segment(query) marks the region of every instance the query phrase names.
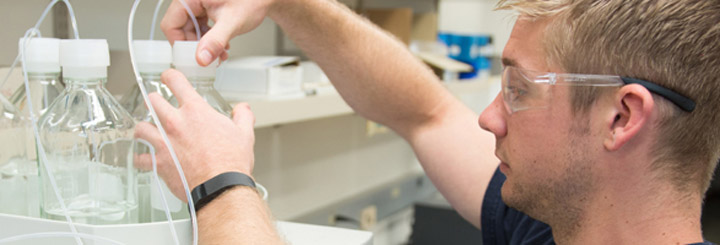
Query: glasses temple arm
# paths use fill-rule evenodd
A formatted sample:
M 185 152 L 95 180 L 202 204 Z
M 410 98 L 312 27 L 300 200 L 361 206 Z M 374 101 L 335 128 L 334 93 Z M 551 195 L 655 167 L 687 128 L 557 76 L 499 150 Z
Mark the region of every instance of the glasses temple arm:
M 694 111 L 696 104 L 693 100 L 674 91 L 656 84 L 643 80 L 633 78 L 625 77 L 621 77 L 621 78 L 625 84 L 638 84 L 644 87 L 650 91 L 663 97 L 667 99 L 675 104 L 685 111 L 690 112 Z

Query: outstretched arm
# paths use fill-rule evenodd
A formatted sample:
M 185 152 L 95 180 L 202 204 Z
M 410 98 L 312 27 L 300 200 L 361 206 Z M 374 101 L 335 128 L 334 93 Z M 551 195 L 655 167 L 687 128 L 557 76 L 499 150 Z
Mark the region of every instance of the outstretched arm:
M 362 116 L 388 126 L 409 141 L 430 178 L 452 205 L 469 221 L 479 227 L 481 206 L 487 184 L 499 162 L 494 156 L 494 140 L 491 134 L 483 131 L 477 124 L 477 115 L 465 106 L 442 87 L 432 72 L 408 51 L 404 45 L 388 34 L 334 0 L 207 0 L 196 2 L 197 12 L 216 23 L 200 41 L 197 55 L 198 63 L 207 64 L 218 57 L 223 58 L 224 51 L 230 38 L 248 31 L 257 26 L 265 15 L 273 19 L 298 46 L 320 66 L 349 105 Z M 179 10 L 169 11 L 163 22 L 163 29 L 170 40 L 184 39 L 187 35 L 187 15 Z

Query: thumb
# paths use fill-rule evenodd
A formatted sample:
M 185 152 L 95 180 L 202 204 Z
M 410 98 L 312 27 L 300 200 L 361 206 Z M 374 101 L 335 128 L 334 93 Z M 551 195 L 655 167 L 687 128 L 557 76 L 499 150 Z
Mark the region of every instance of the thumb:
M 229 45 L 229 41 L 234 35 L 234 26 L 227 21 L 218 21 L 201 39 L 198 44 L 198 47 L 196 55 L 196 61 L 202 66 L 206 66 L 210 64 L 219 57 L 225 53 L 225 47 Z
M 233 112 L 233 116 L 232 120 L 237 126 L 243 129 L 247 129 L 254 130 L 255 117 L 250 108 L 249 104 L 245 103 L 239 103 L 234 107 Z

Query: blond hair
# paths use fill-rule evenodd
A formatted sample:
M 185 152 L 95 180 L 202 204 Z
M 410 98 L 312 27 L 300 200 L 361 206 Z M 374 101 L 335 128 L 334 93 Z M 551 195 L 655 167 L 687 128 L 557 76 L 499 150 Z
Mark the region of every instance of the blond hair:
M 712 0 L 535 0 L 501 0 L 498 4 L 498 9 L 511 9 L 516 11 L 524 18 L 553 18 L 546 30 L 543 42 L 549 64 L 558 65 L 568 73 L 611 74 L 647 80 L 671 89 L 692 99 L 698 104 L 694 112 L 685 112 L 658 96 L 653 96 L 660 112 L 658 141 L 651 150 L 655 158 L 652 166 L 664 178 L 670 181 L 681 191 L 700 191 L 701 195 L 707 190 L 720 154 L 720 96 L 715 93 L 720 93 L 720 2 Z M 571 102 L 576 113 L 587 113 L 598 97 L 598 91 L 591 87 L 578 87 L 573 90 Z

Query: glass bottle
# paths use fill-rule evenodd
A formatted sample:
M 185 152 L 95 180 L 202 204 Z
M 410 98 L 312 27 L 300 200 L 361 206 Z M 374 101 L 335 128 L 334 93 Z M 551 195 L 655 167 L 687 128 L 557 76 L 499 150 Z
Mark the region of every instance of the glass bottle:
M 206 67 L 202 67 L 196 62 L 195 55 L 198 41 L 175 41 L 173 48 L 173 63 L 176 69 L 183 73 L 191 84 L 204 100 L 208 102 L 213 108 L 229 117 L 232 115 L 232 108 L 227 101 L 225 101 L 214 87 L 215 77 L 216 71 L 218 64 L 217 60 Z M 177 107 L 177 101 L 174 97 L 170 102 Z
M 19 112 L 4 96 L 2 96 L 0 106 L 0 200 L 2 200 L 2 205 L 0 205 L 0 213 L 20 215 L 28 216 L 30 211 L 28 205 L 28 188 L 31 188 L 31 183 L 35 183 L 35 187 L 37 188 L 37 168 L 35 168 L 35 176 L 32 175 L 32 165 L 28 163 L 25 147 L 25 128 Z M 38 189 L 30 190 L 36 193 Z
M 41 188 L 42 192 L 41 214 L 44 218 L 63 220 L 66 212 L 72 217 L 74 222 L 90 224 L 125 224 L 137 222 L 137 186 L 136 171 L 133 165 L 134 131 L 134 121 L 131 116 L 103 86 L 107 81 L 107 68 L 110 64 L 108 45 L 106 40 L 62 40 L 60 44 L 60 59 L 66 88 L 39 120 L 40 142 L 45 151 L 47 159 L 40 159 Z M 62 209 L 49 180 L 49 173 L 54 177 L 67 210 Z M 51 168 L 50 172 L 45 171 L 44 164 Z
M 167 100 L 171 98 L 172 94 L 168 87 L 161 82 L 161 75 L 165 70 L 169 69 L 172 62 L 172 51 L 169 42 L 165 41 L 141 40 L 135 40 L 133 43 L 135 61 L 139 72 L 143 80 L 147 93 L 157 92 Z M 137 121 L 151 121 L 150 114 L 145 105 L 143 97 L 137 84 L 134 82 L 132 87 L 128 93 L 121 98 L 121 103 L 131 114 Z
M 142 77 L 143 83 L 148 93 L 157 92 L 167 100 L 171 100 L 172 94 L 168 87 L 162 83 L 161 78 L 162 72 L 170 68 L 172 61 L 172 50 L 168 41 L 139 40 L 133 41 L 134 52 L 134 56 L 138 71 Z M 167 219 L 158 189 L 153 179 L 152 171 L 144 171 L 140 170 L 138 174 L 138 215 L 140 223 L 166 221 Z M 134 84 L 129 93 L 123 96 L 121 103 L 131 114 L 136 121 L 143 121 L 152 122 L 151 117 L 138 86 Z M 161 181 L 172 219 L 182 219 L 189 218 L 189 213 L 186 206 L 176 197 L 172 194 L 162 181 Z M 146 154 L 151 151 L 144 144 L 137 144 L 135 150 L 136 154 Z
M 27 102 L 26 90 L 23 83 L 10 99 L 16 111 L 13 127 L 4 129 L 6 133 L 15 132 L 2 138 L 10 144 L 3 148 L 4 153 L 12 155 L 8 160 L 2 160 L 5 164 L 0 164 L 0 177 L 4 191 L 0 191 L 0 200 L 3 200 L 3 204 L 0 208 L 0 212 L 36 217 L 40 216 L 40 199 L 38 177 L 37 157 L 31 116 Z M 33 38 L 26 42 L 22 37 L 18 45 L 20 50 L 27 45 L 25 52 L 25 65 L 35 117 L 39 117 L 44 112 L 63 89 L 60 83 L 59 44 L 59 39 L 51 38 Z

